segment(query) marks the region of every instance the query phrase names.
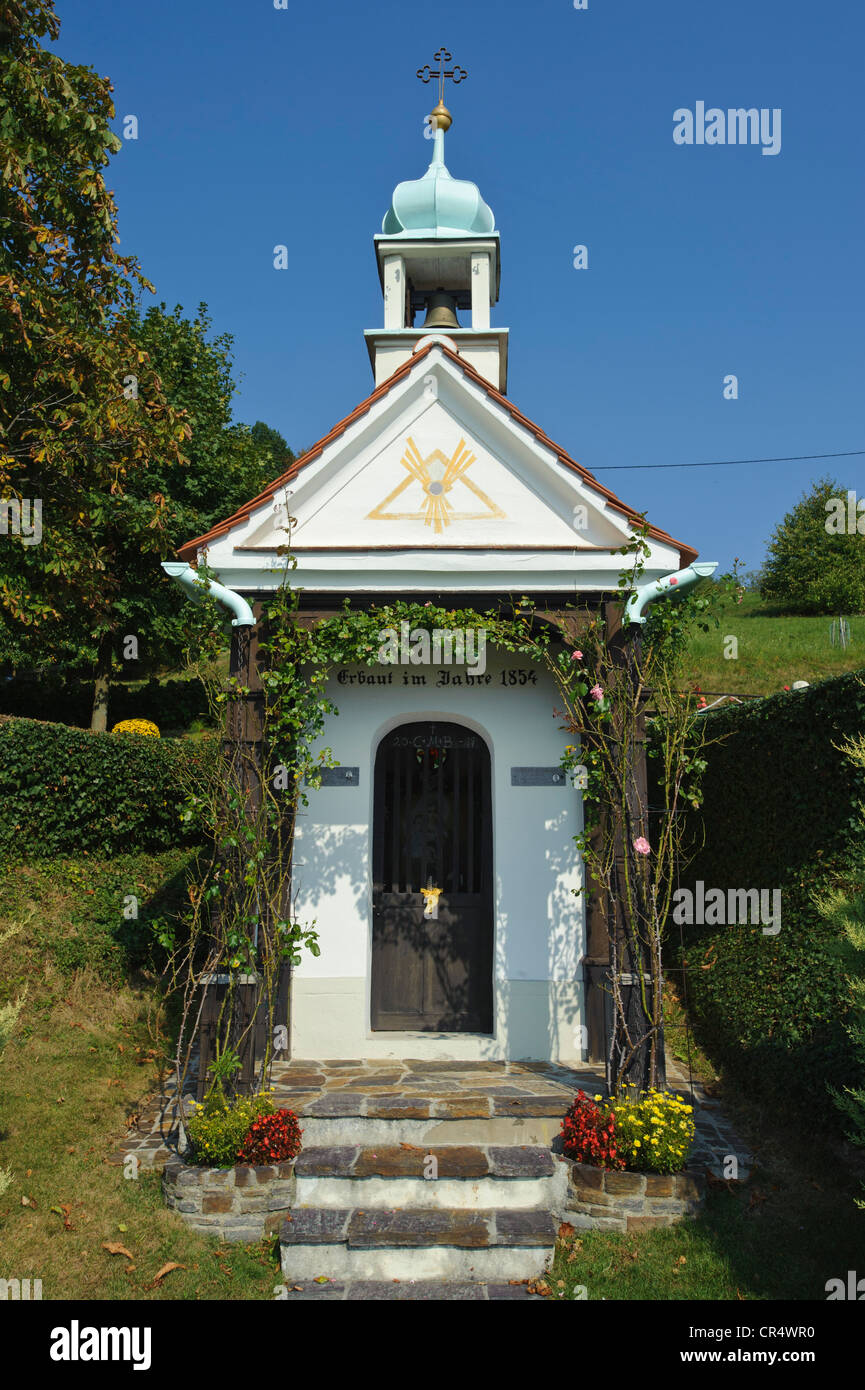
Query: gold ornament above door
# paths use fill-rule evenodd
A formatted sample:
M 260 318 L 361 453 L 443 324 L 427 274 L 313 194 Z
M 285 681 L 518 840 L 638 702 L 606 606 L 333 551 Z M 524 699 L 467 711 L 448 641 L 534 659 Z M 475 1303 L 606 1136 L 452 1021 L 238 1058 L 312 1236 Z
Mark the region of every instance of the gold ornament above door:
M 422 457 L 413 439 L 409 436 L 401 463 L 408 473 L 388 496 L 369 513 L 366 519 L 387 521 L 398 520 L 421 520 L 438 535 L 454 521 L 478 521 L 506 518 L 505 512 L 476 485 L 467 474 L 476 459 L 462 437 L 450 458 L 439 448 Z M 458 511 L 449 498 L 450 493 L 465 505 L 471 506 L 471 500 L 454 491 L 458 486 L 465 489 L 485 506 L 483 511 Z M 387 509 L 404 493 L 408 493 L 403 504 L 415 503 L 415 510 L 395 512 Z

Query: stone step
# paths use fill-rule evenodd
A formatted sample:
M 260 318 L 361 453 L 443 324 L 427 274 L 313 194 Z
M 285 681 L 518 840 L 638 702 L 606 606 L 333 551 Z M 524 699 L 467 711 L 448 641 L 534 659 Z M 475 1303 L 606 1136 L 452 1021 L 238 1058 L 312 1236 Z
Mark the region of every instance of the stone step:
M 376 1093 L 373 1087 L 366 1091 L 332 1090 L 322 1093 L 318 1090 L 291 1092 L 280 1089 L 275 1098 L 278 1106 L 292 1109 L 301 1119 L 347 1117 L 393 1120 L 470 1120 L 504 1118 L 528 1119 L 564 1116 L 571 1099 L 560 1092 L 529 1093 L 514 1087 L 497 1086 L 467 1095 L 443 1096 L 439 1094 L 412 1094 L 402 1089 L 399 1094 Z
M 497 1282 L 536 1276 L 554 1245 L 558 1221 L 547 1209 L 484 1208 L 475 1210 L 432 1208 L 402 1209 L 294 1208 L 280 1231 L 282 1272 L 291 1285 L 324 1276 L 339 1280 L 449 1279 L 460 1281 Z
M 547 1148 L 535 1146 L 420 1146 L 404 1144 L 371 1148 L 356 1146 L 325 1146 L 303 1149 L 296 1163 L 297 1190 L 295 1208 L 471 1208 L 562 1209 L 567 1195 L 567 1169 Z
M 477 1146 L 443 1145 L 436 1148 L 415 1145 L 401 1144 L 397 1146 L 380 1146 L 375 1149 L 357 1146 L 324 1146 L 303 1148 L 295 1163 L 295 1173 L 298 1178 L 324 1177 L 343 1178 L 427 1178 L 431 1159 L 435 1160 L 436 1178 L 441 1179 L 476 1179 L 488 1177 L 507 1179 L 532 1179 L 549 1177 L 555 1172 L 556 1161 L 549 1149 L 539 1146 Z
M 514 1280 L 510 1282 L 485 1282 L 470 1280 L 415 1279 L 367 1280 L 328 1280 L 325 1284 L 309 1283 L 285 1286 L 281 1298 L 285 1301 L 487 1301 L 510 1300 L 544 1302 L 543 1298 L 529 1291 L 527 1280 Z
M 302 1116 L 300 1120 L 304 1147 L 357 1146 L 373 1149 L 407 1143 L 428 1149 L 444 1145 L 475 1146 L 536 1146 L 548 1148 L 560 1132 L 564 1106 L 555 1115 L 534 1117 L 500 1116 L 477 1118 L 445 1119 L 437 1118 L 415 1119 L 375 1116 Z

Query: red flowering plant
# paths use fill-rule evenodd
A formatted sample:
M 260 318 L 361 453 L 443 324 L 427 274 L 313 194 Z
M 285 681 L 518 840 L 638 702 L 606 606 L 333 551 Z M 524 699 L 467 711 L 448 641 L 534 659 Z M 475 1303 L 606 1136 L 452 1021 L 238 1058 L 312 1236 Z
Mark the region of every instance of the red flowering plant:
M 238 1151 L 237 1157 L 240 1162 L 256 1165 L 265 1165 L 295 1158 L 300 1151 L 302 1131 L 295 1113 L 287 1109 L 281 1109 L 273 1114 L 260 1116 L 251 1125 Z
M 581 1089 L 562 1121 L 561 1130 L 564 1154 L 578 1162 L 611 1170 L 619 1170 L 625 1168 L 625 1156 L 620 1151 L 617 1143 L 614 1111 L 596 1103 L 602 1098 L 589 1099 Z

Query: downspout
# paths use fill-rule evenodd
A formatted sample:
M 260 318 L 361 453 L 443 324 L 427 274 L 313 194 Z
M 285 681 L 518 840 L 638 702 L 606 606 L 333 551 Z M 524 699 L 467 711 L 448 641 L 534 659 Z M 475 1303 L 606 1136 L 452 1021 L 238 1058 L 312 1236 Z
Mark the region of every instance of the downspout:
M 199 579 L 196 572 L 187 562 L 163 562 L 161 567 L 167 575 L 181 585 L 195 601 L 202 598 L 202 589 L 206 587 L 207 591 L 235 615 L 232 620 L 232 627 L 255 626 L 255 619 L 251 607 L 241 595 L 213 580 L 209 580 L 205 587 Z
M 711 576 L 718 567 L 718 562 L 701 562 L 692 564 L 684 569 L 666 575 L 657 580 L 638 586 L 626 603 L 624 617 L 624 624 L 635 623 L 642 625 L 646 620 L 645 610 L 650 602 L 667 594 L 673 589 L 684 590 L 700 580 Z

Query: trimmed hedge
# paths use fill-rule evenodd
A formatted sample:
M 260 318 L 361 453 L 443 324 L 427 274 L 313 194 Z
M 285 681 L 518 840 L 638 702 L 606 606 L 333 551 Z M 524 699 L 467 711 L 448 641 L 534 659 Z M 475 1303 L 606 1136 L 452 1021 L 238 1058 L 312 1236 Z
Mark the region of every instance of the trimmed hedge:
M 191 779 L 204 786 L 216 755 L 217 739 L 177 740 L 86 731 L 63 725 L 0 716 L 0 855 L 22 858 L 88 852 L 103 854 L 155 851 L 195 842 L 179 817 L 181 797 Z
M 725 738 L 707 747 L 703 808 L 690 819 L 695 844 L 706 841 L 681 876 L 681 887 L 760 889 L 781 889 L 781 931 L 764 936 L 761 924 L 668 926 L 669 956 L 678 959 L 680 930 L 683 934 L 690 1012 L 704 1047 L 755 1090 L 768 1097 L 786 1096 L 796 1107 L 816 1109 L 834 1126 L 838 1119 L 827 1093 L 827 1084 L 860 1084 L 859 1064 L 842 1024 L 850 1003 L 835 930 L 815 911 L 811 895 L 830 885 L 860 882 L 865 829 L 858 803 L 865 800 L 865 777 L 834 745 L 865 728 L 865 687 L 854 673 L 805 689 L 706 714 L 707 739 Z

